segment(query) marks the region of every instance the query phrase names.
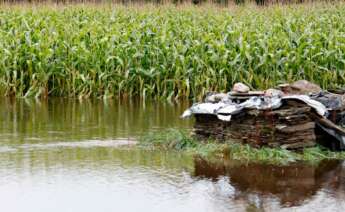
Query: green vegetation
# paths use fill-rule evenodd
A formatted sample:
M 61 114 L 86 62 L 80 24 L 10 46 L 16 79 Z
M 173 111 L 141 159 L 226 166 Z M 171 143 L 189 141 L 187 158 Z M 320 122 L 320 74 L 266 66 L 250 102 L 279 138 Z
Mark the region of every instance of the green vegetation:
M 139 145 L 148 148 L 158 148 L 168 150 L 172 150 L 185 151 L 194 154 L 196 154 L 213 159 L 226 157 L 232 159 L 247 162 L 255 162 L 277 164 L 287 164 L 292 162 L 301 161 L 312 163 L 317 163 L 325 159 L 345 159 L 345 152 L 333 152 L 326 149 L 321 146 L 311 147 L 313 148 L 307 148 L 300 152 L 291 151 L 279 148 L 269 148 L 265 147 L 258 149 L 250 146 L 232 142 L 218 143 L 214 141 L 207 141 L 201 142 L 196 140 L 185 132 L 177 130 L 171 129 L 165 132 L 151 133 L 141 138 Z
M 228 91 L 234 82 L 241 81 L 255 88 L 267 88 L 283 82 L 288 82 L 303 78 L 318 83 L 325 88 L 341 87 L 344 83 L 345 75 L 345 4 L 340 3 L 333 5 L 327 4 L 284 6 L 275 6 L 264 8 L 250 6 L 225 8 L 188 6 L 182 7 L 167 6 L 155 7 L 146 6 L 140 7 L 109 7 L 92 5 L 63 7 L 43 6 L 32 7 L 28 6 L 0 6 L 0 86 L 3 94 L 12 96 L 27 97 L 67 96 L 85 98 L 90 97 L 139 96 L 143 97 L 174 98 L 184 97 L 197 98 L 209 90 Z

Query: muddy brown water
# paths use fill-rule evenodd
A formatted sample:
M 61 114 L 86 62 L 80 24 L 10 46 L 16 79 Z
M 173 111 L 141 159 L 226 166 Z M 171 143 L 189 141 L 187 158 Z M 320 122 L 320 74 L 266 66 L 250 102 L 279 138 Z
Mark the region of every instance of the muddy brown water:
M 30 100 L 18 100 L 0 99 L 0 211 L 134 211 L 160 212 L 165 211 L 322 211 L 345 211 L 345 163 L 341 161 L 325 161 L 315 166 L 299 163 L 283 166 L 241 163 L 229 160 L 209 161 L 198 157 L 171 151 L 151 151 L 138 148 L 131 144 L 142 135 L 151 131 L 159 131 L 172 127 L 190 130 L 193 120 L 186 121 L 177 118 L 188 105 L 187 101 L 173 104 L 151 101 L 144 102 L 136 101 L 80 101 L 61 99 L 51 99 L 45 102 Z

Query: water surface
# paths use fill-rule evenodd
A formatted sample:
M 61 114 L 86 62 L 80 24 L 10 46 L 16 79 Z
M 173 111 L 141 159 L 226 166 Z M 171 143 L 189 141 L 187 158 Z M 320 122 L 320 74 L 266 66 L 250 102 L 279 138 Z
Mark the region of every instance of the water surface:
M 189 130 L 193 120 L 185 121 L 177 118 L 190 103 L 184 102 L 173 104 L 152 101 L 148 102 L 134 101 L 110 101 L 92 100 L 80 102 L 74 100 L 54 99 L 44 102 L 39 102 L 32 100 L 17 100 L 1 99 L 0 104 L 0 187 L 1 211 L 134 211 L 160 212 L 165 211 L 290 211 L 345 211 L 345 164 L 341 161 L 326 161 L 314 166 L 300 163 L 283 166 L 241 163 L 229 160 L 207 161 L 199 157 L 174 152 L 142 150 L 132 145 L 144 133 L 152 131 L 160 131 L 171 127 Z

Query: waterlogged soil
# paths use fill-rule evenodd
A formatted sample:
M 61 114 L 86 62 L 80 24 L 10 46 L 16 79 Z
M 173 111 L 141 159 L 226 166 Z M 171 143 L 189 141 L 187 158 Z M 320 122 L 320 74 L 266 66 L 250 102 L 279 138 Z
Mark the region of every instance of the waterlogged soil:
M 111 101 L 91 100 L 82 102 L 62 99 L 51 99 L 45 102 L 32 100 L 17 100 L 1 99 L 0 104 L 0 187 L 1 211 L 131 211 L 148 211 L 152 212 L 171 211 L 291 211 L 345 211 L 345 163 L 341 161 L 324 161 L 317 165 L 298 163 L 282 166 L 247 163 L 228 160 L 208 161 L 199 157 L 171 151 L 144 150 L 135 146 L 136 140 L 145 133 L 173 127 L 189 130 L 193 120 L 185 121 L 177 118 L 188 105 L 187 101 L 174 104 L 151 101 L 147 102 L 133 101 Z

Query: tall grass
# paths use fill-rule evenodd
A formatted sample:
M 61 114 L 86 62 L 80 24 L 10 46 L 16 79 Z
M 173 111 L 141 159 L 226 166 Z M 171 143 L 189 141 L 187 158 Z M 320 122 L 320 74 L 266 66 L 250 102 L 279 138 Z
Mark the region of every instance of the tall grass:
M 338 2 L 342 0 L 0 0 L 0 3 L 21 4 L 25 3 L 36 4 L 86 4 L 84 3 L 91 4 L 89 3 L 96 4 L 104 4 L 104 3 L 128 5 L 133 4 L 156 4 L 154 5 L 169 4 L 179 5 L 190 4 L 198 5 L 207 4 L 213 4 L 222 6 L 237 5 L 241 5 L 250 3 L 254 3 L 261 6 L 277 4 L 300 4 L 304 3 L 327 2 Z
M 303 149 L 304 150 L 296 151 L 288 150 L 280 148 L 268 148 L 270 147 L 254 148 L 247 144 L 242 144 L 230 140 L 222 143 L 213 140 L 205 141 L 198 141 L 186 133 L 186 132 L 173 129 L 171 129 L 161 132 L 154 132 L 147 134 L 140 139 L 139 146 L 148 148 L 168 150 L 183 151 L 212 159 L 218 160 L 222 158 L 227 158 L 244 162 L 255 162 L 273 164 L 288 164 L 294 162 L 306 162 L 312 164 L 316 164 L 324 160 L 345 160 L 345 152 L 333 152 L 319 145 Z
M 345 4 L 318 4 L 303 6 L 275 6 L 263 9 L 251 6 L 237 7 L 222 9 L 211 7 L 176 7 L 172 6 L 152 7 L 119 7 L 85 6 L 40 6 L 32 7 L 26 6 L 0 7 L 0 86 L 3 94 L 25 97 L 67 96 L 85 98 L 90 97 L 139 96 L 143 97 L 176 98 L 182 97 L 197 98 L 209 90 L 228 91 L 234 82 L 241 81 L 250 85 L 254 88 L 267 88 L 285 82 L 289 82 L 299 79 L 307 79 L 318 83 L 325 88 L 341 87 L 344 83 L 345 75 Z

